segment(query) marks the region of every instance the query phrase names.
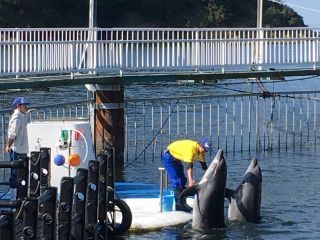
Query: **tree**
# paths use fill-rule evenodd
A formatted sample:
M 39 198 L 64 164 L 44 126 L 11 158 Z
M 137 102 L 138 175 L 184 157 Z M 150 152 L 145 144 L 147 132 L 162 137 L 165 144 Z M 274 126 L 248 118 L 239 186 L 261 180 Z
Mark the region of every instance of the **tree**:
M 97 18 L 98 27 L 256 27 L 257 7 L 257 0 L 150 0 L 97 0 L 98 5 L 97 9 L 98 20 Z M 88 27 L 89 4 L 89 0 L 0 0 L 0 26 L 5 27 Z M 302 18 L 293 10 L 278 3 L 270 2 L 266 1 L 264 5 L 264 17 L 263 21 L 265 26 L 275 27 L 286 26 L 304 26 Z

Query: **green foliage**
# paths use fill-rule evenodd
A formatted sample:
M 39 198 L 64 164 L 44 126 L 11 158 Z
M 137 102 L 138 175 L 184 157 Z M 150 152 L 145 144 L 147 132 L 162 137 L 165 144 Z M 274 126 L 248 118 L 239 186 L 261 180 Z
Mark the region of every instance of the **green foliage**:
M 297 15 L 292 9 L 287 7 L 279 8 L 272 6 L 273 7 L 269 7 L 266 11 L 266 15 L 265 20 L 270 26 L 277 27 L 285 26 L 292 27 L 298 27 L 305 26 L 303 21 L 302 18 Z
M 106 0 L 97 0 L 97 21 L 99 27 L 256 27 L 257 0 Z M 0 27 L 88 27 L 89 4 L 90 0 L 0 0 Z M 302 18 L 290 8 L 272 2 L 264 1 L 264 26 L 276 27 L 285 26 L 304 26 Z

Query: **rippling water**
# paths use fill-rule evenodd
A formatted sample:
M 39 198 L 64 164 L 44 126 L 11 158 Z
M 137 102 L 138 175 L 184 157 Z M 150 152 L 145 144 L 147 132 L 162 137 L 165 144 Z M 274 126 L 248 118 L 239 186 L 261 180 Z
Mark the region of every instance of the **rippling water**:
M 320 202 L 320 182 L 319 173 L 320 165 L 318 149 L 308 149 L 307 151 L 287 152 L 283 151 L 263 152 L 258 154 L 254 153 L 228 153 L 226 157 L 228 169 L 227 187 L 235 188 L 241 180 L 243 175 L 247 168 L 252 157 L 257 156 L 261 167 L 263 176 L 261 212 L 262 218 L 260 224 L 240 224 L 226 220 L 226 228 L 208 233 L 201 233 L 191 230 L 191 223 L 176 227 L 165 228 L 160 231 L 150 232 L 142 234 L 133 234 L 116 237 L 118 239 L 318 239 L 320 235 L 320 214 L 319 210 Z M 126 98 L 137 98 L 181 96 L 186 95 L 198 95 L 216 92 L 216 93 L 240 91 L 260 91 L 257 87 L 243 80 L 244 84 L 222 85 L 214 87 L 209 85 L 190 85 L 178 87 L 174 84 L 156 84 L 152 85 L 140 84 L 133 84 L 125 88 Z M 155 159 L 139 159 L 123 170 L 117 173 L 117 180 L 150 183 L 159 183 L 160 156 L 156 156 Z M 86 95 L 84 87 L 70 87 L 68 88 L 52 88 L 49 92 L 31 93 L 23 94 L 30 97 L 32 101 L 39 104 L 50 103 L 59 101 L 64 102 L 69 100 L 83 99 Z M 295 82 L 267 83 L 263 84 L 271 91 L 320 89 L 318 78 Z M 14 94 L 9 94 L 3 96 L 2 107 L 8 106 Z M 195 165 L 195 179 L 201 180 L 201 173 L 200 166 Z M 207 156 L 208 163 L 214 156 L 215 152 Z M 227 217 L 227 201 L 225 201 L 225 212 Z
M 226 228 L 208 233 L 200 233 L 192 230 L 190 222 L 182 226 L 166 228 L 159 231 L 136 235 L 127 235 L 117 239 L 318 239 L 320 235 L 319 227 L 320 223 L 320 183 L 319 172 L 320 168 L 319 153 L 317 149 L 308 149 L 301 152 L 286 151 L 278 152 L 279 151 L 256 153 L 228 153 L 226 157 L 228 169 L 227 187 L 236 189 L 253 156 L 257 157 L 262 170 L 263 177 L 261 211 L 262 218 L 260 224 L 242 224 L 227 221 L 227 200 L 225 204 Z M 159 182 L 158 168 L 161 164 L 159 157 L 155 159 L 139 160 L 124 170 L 122 174 L 117 175 L 128 181 L 137 181 L 155 183 Z M 247 84 L 241 85 L 231 84 L 227 86 L 223 85 L 219 88 L 212 88 L 208 86 L 195 87 L 191 86 L 185 86 L 183 91 L 177 90 L 176 95 L 197 95 L 215 91 L 219 93 L 223 92 L 246 91 L 260 91 L 255 85 Z M 319 79 L 301 77 L 302 81 L 296 81 L 292 78 L 292 82 L 264 83 L 265 87 L 272 91 L 284 91 L 320 89 Z M 173 92 L 149 86 L 145 90 L 151 91 L 154 96 L 170 96 Z M 145 92 L 137 91 L 139 85 L 133 85 L 126 91 L 129 97 L 138 95 L 142 97 Z M 195 170 L 195 178 L 200 180 L 202 171 L 196 163 Z M 208 162 L 213 158 L 215 153 L 206 157 Z
M 238 153 L 225 155 L 228 169 L 227 187 L 232 188 L 236 188 L 248 166 L 252 157 L 257 156 L 263 174 L 262 193 L 261 212 L 262 218 L 260 224 L 241 224 L 227 221 L 227 208 L 228 204 L 225 200 L 226 229 L 218 230 L 207 233 L 202 233 L 196 232 L 191 229 L 191 222 L 182 226 L 166 228 L 160 231 L 147 233 L 139 235 L 127 235 L 118 238 L 121 239 L 318 239 L 320 236 L 319 223 L 320 225 L 320 200 L 319 195 L 320 189 L 319 168 L 320 170 L 319 153 L 315 150 L 311 150 L 307 152 L 273 152 L 257 154 L 253 153 Z M 146 181 L 158 183 L 157 167 L 161 164 L 159 159 L 151 163 L 146 163 L 147 167 L 143 168 L 137 165 L 124 171 L 127 179 L 142 181 L 140 176 L 143 175 Z M 195 174 L 195 178 L 200 180 L 202 171 L 196 165 Z M 207 156 L 208 161 L 215 156 Z M 144 170 L 149 168 L 149 172 Z

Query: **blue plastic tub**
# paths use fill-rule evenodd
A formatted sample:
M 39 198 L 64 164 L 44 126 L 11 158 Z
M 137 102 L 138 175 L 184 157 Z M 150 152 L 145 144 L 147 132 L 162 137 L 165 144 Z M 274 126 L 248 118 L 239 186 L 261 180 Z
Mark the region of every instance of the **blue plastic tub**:
M 174 200 L 174 195 L 173 191 L 164 191 L 162 197 L 162 211 L 167 212 L 169 212 L 173 210 Z M 159 197 L 160 199 L 160 196 Z

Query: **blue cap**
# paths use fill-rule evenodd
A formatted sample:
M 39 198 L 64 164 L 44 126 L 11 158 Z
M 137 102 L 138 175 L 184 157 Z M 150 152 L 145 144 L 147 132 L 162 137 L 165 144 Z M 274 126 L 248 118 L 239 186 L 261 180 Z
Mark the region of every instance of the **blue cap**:
M 14 105 L 14 107 L 18 105 L 19 104 L 28 105 L 32 103 L 26 98 L 24 97 L 17 97 L 13 100 L 12 105 L 13 107 Z
M 203 147 L 206 152 L 210 151 L 212 147 L 212 142 L 205 138 L 201 138 L 199 142 L 202 147 Z

